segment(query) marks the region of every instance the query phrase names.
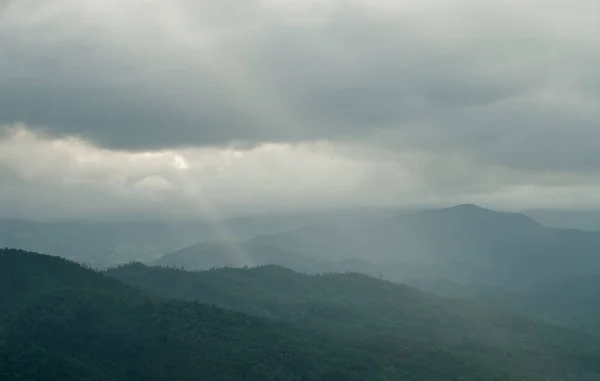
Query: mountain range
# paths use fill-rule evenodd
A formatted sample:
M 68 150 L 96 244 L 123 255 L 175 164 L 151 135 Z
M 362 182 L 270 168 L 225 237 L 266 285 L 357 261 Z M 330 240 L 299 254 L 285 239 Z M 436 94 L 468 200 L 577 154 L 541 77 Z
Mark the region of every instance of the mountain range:
M 536 374 L 534 366 L 503 365 L 505 352 L 479 358 L 475 348 L 452 352 L 444 346 L 433 347 L 420 340 L 386 338 L 366 332 L 361 336 L 340 333 L 349 331 L 340 324 L 338 333 L 324 333 L 329 327 L 338 326 L 333 316 L 327 316 L 326 306 L 319 306 L 325 313 L 314 311 L 323 319 L 320 328 L 316 320 L 314 326 L 250 315 L 195 302 L 172 299 L 139 290 L 98 272 L 58 257 L 7 249 L 0 251 L 0 380 L 69 381 L 81 380 L 104 381 L 139 380 L 155 381 L 208 379 L 218 381 L 267 380 L 290 381 L 344 381 L 449 380 L 506 381 L 556 379 L 566 373 L 577 375 L 582 380 L 599 380 L 598 371 L 588 357 L 600 350 L 594 342 L 574 334 L 581 345 L 577 347 L 565 341 L 569 355 L 545 371 L 549 378 Z M 341 279 L 340 287 L 354 286 L 347 291 L 360 289 L 363 279 Z M 211 291 L 198 288 L 198 293 Z M 433 309 L 431 319 L 437 320 Z M 280 311 L 288 309 L 284 303 Z
M 399 262 L 399 255 L 404 258 L 402 268 L 410 266 L 409 275 L 421 271 L 427 276 L 435 275 L 435 266 L 421 266 L 431 248 L 416 241 L 432 239 L 430 246 L 441 240 L 430 235 L 427 230 L 412 232 L 404 221 L 423 218 L 428 214 L 451 214 L 452 208 L 425 211 L 416 209 L 351 209 L 334 211 L 243 217 L 226 217 L 220 220 L 163 221 L 150 219 L 125 221 L 97 220 L 75 221 L 34 221 L 19 219 L 0 219 L 0 247 L 9 247 L 58 255 L 96 267 L 104 268 L 134 261 L 150 263 L 167 254 L 187 248 L 197 243 L 235 243 L 251 253 L 250 258 L 242 260 L 245 265 L 271 263 L 258 257 L 253 263 L 253 256 L 260 256 L 249 242 L 253 237 L 261 248 L 266 244 L 281 250 L 294 253 L 307 263 L 304 267 L 311 272 L 316 265 L 319 271 L 325 268 L 360 270 L 360 265 L 370 269 L 374 263 L 389 260 Z M 567 230 L 581 229 L 587 231 L 600 231 L 600 214 L 592 211 L 531 210 L 526 214 L 547 227 L 558 227 Z M 458 224 L 465 223 L 465 228 L 479 217 L 466 209 L 478 210 L 470 204 L 457 207 L 463 210 L 457 220 Z M 400 247 L 402 254 L 389 242 L 396 232 L 399 240 L 406 229 L 408 236 Z M 240 259 L 218 260 L 218 254 L 214 259 L 203 265 L 230 263 L 239 263 Z M 325 264 L 330 260 L 346 260 L 344 264 Z M 398 278 L 400 270 L 395 269 L 395 279 L 406 279 L 405 275 Z M 316 260 L 317 264 L 308 264 L 309 257 Z M 382 238 L 372 231 L 381 230 Z M 456 244 L 450 239 L 440 245 L 450 242 L 451 246 Z M 512 226 L 517 218 L 505 225 Z M 227 253 L 228 249 L 222 249 L 220 253 Z M 410 257 L 409 252 L 419 254 Z M 413 221 L 416 228 L 419 222 Z M 166 259 L 161 263 L 170 263 Z M 504 229 L 498 226 L 497 231 Z M 385 269 L 389 266 L 379 266 Z
M 399 212 L 392 210 L 372 210 L 354 209 L 337 211 L 288 215 L 278 215 L 226 218 L 222 220 L 200 220 L 178 221 L 149 220 L 115 221 L 110 220 L 36 221 L 17 219 L 0 219 L 0 247 L 14 248 L 57 255 L 93 266 L 103 268 L 133 261 L 152 261 L 167 253 L 189 246 L 199 241 L 231 239 L 248 239 L 257 235 L 296 229 L 308 224 L 323 223 L 333 226 L 343 226 L 366 220 L 377 220 Z
M 48 227 L 40 227 L 35 245 L 51 242 L 53 256 L 12 249 L 0 249 L 0 380 L 191 380 L 200 377 L 220 381 L 259 379 L 289 381 L 312 380 L 413 380 L 600 381 L 600 259 L 600 233 L 548 227 L 523 214 L 498 212 L 467 204 L 450 208 L 387 215 L 344 223 L 311 223 L 264 234 L 204 240 L 162 257 L 99 270 L 60 257 L 93 258 L 117 242 L 128 239 L 144 242 L 147 231 L 130 237 L 124 231 L 111 233 L 115 239 L 102 242 L 104 232 L 93 240 L 93 225 L 72 229 L 71 235 L 89 229 L 89 252 L 83 244 L 85 235 L 77 236 L 70 246 L 68 225 L 57 225 L 57 234 L 44 238 Z M 33 228 L 25 224 L 2 234 L 6 242 Z M 161 235 L 158 228 L 152 246 L 175 244 L 159 242 Z M 195 228 L 188 226 L 189 240 Z
M 154 295 L 201 302 L 254 315 L 286 321 L 321 334 L 363 340 L 395 343 L 410 348 L 434 348 L 466 358 L 496 372 L 515 370 L 520 374 L 530 376 L 538 375 L 551 379 L 566 379 L 570 377 L 595 379 L 600 354 L 597 337 L 577 331 L 569 327 L 550 324 L 540 318 L 527 316 L 524 311 L 474 300 L 449 299 L 421 291 L 415 288 L 355 273 L 312 275 L 301 274 L 282 267 L 272 265 L 246 269 L 226 268 L 195 272 L 133 264 L 108 270 L 106 274 Z
M 430 279 L 440 278 L 470 284 L 484 284 L 514 289 L 522 289 L 543 281 L 558 277 L 600 274 L 600 233 L 547 227 L 523 214 L 498 212 L 466 204 L 449 208 L 404 214 L 348 227 L 313 225 L 285 232 L 258 236 L 247 240 L 202 242 L 159 258 L 152 265 L 180 267 L 191 270 L 200 270 L 212 267 L 277 264 L 308 273 L 356 271 L 397 281 L 425 278 Z

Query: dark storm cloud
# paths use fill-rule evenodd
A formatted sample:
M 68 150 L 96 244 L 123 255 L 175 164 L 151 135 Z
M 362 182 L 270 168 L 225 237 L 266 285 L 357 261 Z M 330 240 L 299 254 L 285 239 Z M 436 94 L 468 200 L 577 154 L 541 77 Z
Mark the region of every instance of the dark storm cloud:
M 199 145 L 205 146 L 272 141 L 290 142 L 320 140 L 358 139 L 394 150 L 425 150 L 462 154 L 480 162 L 529 170 L 583 170 L 600 167 L 597 126 L 600 121 L 596 69 L 600 59 L 597 27 L 598 3 L 593 1 L 443 1 L 407 2 L 402 8 L 389 2 L 351 3 L 290 18 L 292 12 L 250 1 L 241 8 L 180 1 L 161 5 L 149 1 L 141 14 L 130 6 L 119 10 L 117 1 L 94 10 L 72 9 L 59 0 L 48 12 L 6 6 L 0 31 L 0 123 L 20 122 L 55 135 L 77 135 L 110 149 L 140 150 Z

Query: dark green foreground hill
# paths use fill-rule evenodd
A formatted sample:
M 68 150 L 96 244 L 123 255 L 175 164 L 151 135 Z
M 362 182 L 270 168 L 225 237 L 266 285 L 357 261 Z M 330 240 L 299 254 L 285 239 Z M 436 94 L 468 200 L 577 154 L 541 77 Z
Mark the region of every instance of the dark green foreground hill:
M 203 302 L 254 315 L 280 319 L 310 330 L 365 342 L 386 343 L 410 349 L 415 353 L 427 348 L 434 348 L 496 372 L 508 371 L 517 374 L 538 375 L 557 380 L 600 380 L 600 341 L 598 337 L 557 326 L 524 315 L 482 304 L 444 298 L 406 286 L 355 273 L 314 275 L 304 275 L 279 266 L 266 266 L 246 269 L 224 268 L 198 272 L 190 272 L 170 268 L 148 267 L 138 263 L 108 270 L 107 274 L 144 290 L 150 294 Z M 430 365 L 434 368 L 440 364 L 432 358 Z
M 532 379 L 511 376 L 506 372 L 491 372 L 481 364 L 435 347 L 411 347 L 398 342 L 356 340 L 352 338 L 332 337 L 285 323 L 251 316 L 193 302 L 178 301 L 143 295 L 138 291 L 102 274 L 56 257 L 14 250 L 0 250 L 0 380 L 56 381 L 61 380 L 143 381 L 164 380 L 283 380 L 305 381 L 390 380 L 519 380 Z

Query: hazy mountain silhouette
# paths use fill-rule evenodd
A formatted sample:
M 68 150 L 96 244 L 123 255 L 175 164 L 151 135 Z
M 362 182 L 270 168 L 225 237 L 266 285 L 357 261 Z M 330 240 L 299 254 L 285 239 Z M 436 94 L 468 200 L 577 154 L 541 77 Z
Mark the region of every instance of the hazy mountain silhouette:
M 239 242 L 238 246 L 257 245 L 287 252 L 279 257 L 274 251 L 268 261 L 246 262 L 247 265 L 271 263 L 285 265 L 301 271 L 317 272 L 322 271 L 345 271 L 349 259 L 366 261 L 364 270 L 357 269 L 354 261 L 352 270 L 359 271 L 393 280 L 403 280 L 411 278 L 444 278 L 469 283 L 498 285 L 513 288 L 522 288 L 540 281 L 558 276 L 591 274 L 600 272 L 600 233 L 545 227 L 523 214 L 498 212 L 465 203 L 456 207 L 405 214 L 376 221 L 369 221 L 354 227 L 311 226 L 286 232 L 256 237 L 248 241 Z M 188 269 L 207 269 L 201 264 L 204 251 L 191 248 L 179 253 L 178 260 L 169 262 L 175 266 L 182 266 Z M 224 248 L 219 255 L 218 251 L 211 254 L 214 258 L 227 256 Z M 290 255 L 298 255 L 296 264 L 290 265 Z
M 258 235 L 297 229 L 309 224 L 326 224 L 334 226 L 345 226 L 354 225 L 359 221 L 372 221 L 384 218 L 398 212 L 390 209 L 353 209 L 336 211 L 227 218 L 219 221 L 197 220 L 186 221 L 152 220 L 118 221 L 77 221 L 43 222 L 14 219 L 0 219 L 0 247 L 8 247 L 41 252 L 57 255 L 96 266 L 104 267 L 135 261 L 152 261 L 167 253 L 187 247 L 200 241 L 213 240 L 243 240 Z
M 584 230 L 585 231 L 600 231 L 600 211 L 596 209 L 588 210 L 569 210 L 535 209 L 533 210 L 528 210 L 526 213 L 537 221 L 547 226 L 559 228 Z

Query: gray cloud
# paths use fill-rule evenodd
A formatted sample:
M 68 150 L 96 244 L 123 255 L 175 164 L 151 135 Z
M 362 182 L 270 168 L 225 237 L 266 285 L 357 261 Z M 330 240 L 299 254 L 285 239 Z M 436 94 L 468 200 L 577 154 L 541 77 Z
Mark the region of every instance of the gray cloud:
M 0 196 L 6 204 L 35 209 L 35 197 L 24 197 L 43 185 L 58 195 L 64 187 L 77 194 L 68 200 L 97 198 L 102 206 L 92 211 L 151 208 L 166 197 L 182 212 L 197 202 L 199 191 L 224 210 L 258 210 L 274 203 L 312 205 L 396 204 L 400 202 L 447 203 L 478 200 L 518 205 L 533 201 L 532 188 L 543 194 L 546 203 L 555 195 L 566 205 L 574 202 L 565 189 L 572 189 L 578 200 L 597 201 L 585 192 L 595 192 L 600 165 L 600 83 L 596 72 L 600 64 L 600 36 L 597 29 L 600 4 L 594 0 L 525 0 L 515 1 L 481 0 L 340 1 L 295 3 L 282 0 L 250 0 L 231 2 L 171 0 L 72 2 L 64 0 L 0 1 L 0 143 L 16 144 L 9 130 L 14 122 L 22 122 L 46 145 L 35 144 L 47 151 L 53 143 L 75 137 L 91 143 L 86 152 L 100 152 L 110 164 L 73 170 L 82 154 L 68 151 L 56 165 L 34 172 L 27 169 L 27 158 L 19 155 L 0 157 L 0 175 L 4 189 Z M 223 164 L 232 145 L 247 154 L 244 162 L 219 173 L 217 164 L 207 167 L 199 160 L 184 176 L 160 160 L 122 167 L 118 163 L 146 151 L 175 152 L 193 161 L 203 152 L 202 159 Z M 264 153 L 264 142 L 279 142 L 284 151 Z M 50 150 L 42 161 L 54 163 L 56 152 Z M 277 169 L 273 181 L 265 168 Z M 323 166 L 322 172 L 308 169 L 308 165 Z M 53 210 L 47 203 L 38 210 Z M 323 179 L 339 179 L 338 185 Z
M 475 162 L 464 155 L 412 150 L 391 153 L 353 142 L 343 143 L 265 144 L 249 149 L 192 148 L 140 153 L 102 149 L 76 139 L 56 139 L 36 135 L 21 126 L 0 140 L 0 215 L 27 218 L 100 218 L 149 216 L 165 218 L 201 218 L 218 220 L 230 215 L 277 213 L 368 206 L 439 206 L 467 202 L 478 202 L 488 206 L 503 208 L 560 207 L 586 207 L 600 205 L 600 176 L 571 173 L 533 173 Z
M 352 3 L 313 11 L 316 21 L 310 18 L 288 19 L 290 12 L 255 1 L 239 2 L 240 8 L 203 2 L 174 1 L 164 5 L 153 1 L 141 2 L 142 12 L 131 3 L 111 2 L 90 9 L 55 0 L 44 6 L 35 1 L 14 3 L 5 9 L 0 36 L 0 79 L 3 89 L 0 95 L 0 116 L 5 124 L 17 121 L 61 135 L 79 135 L 105 147 L 125 149 L 150 149 L 191 145 L 225 145 L 232 142 L 297 141 L 368 136 L 383 130 L 402 130 L 402 125 L 428 124 L 442 135 L 460 137 L 512 133 L 515 124 L 542 139 L 547 128 L 570 128 L 575 135 L 599 120 L 593 109 L 582 115 L 581 104 L 562 104 L 559 110 L 548 97 L 566 95 L 583 103 L 597 104 L 595 69 L 600 57 L 593 13 L 597 1 L 553 2 L 447 1 L 409 2 L 402 8 L 381 2 L 382 10 L 370 3 Z

